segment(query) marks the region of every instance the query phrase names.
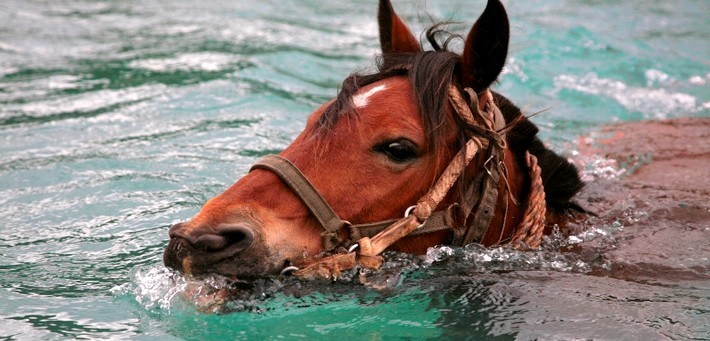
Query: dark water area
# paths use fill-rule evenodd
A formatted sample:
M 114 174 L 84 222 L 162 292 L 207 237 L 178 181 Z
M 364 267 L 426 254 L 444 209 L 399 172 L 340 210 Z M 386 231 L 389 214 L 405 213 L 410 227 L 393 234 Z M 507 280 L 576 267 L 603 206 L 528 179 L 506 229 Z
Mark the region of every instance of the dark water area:
M 504 74 L 495 88 L 529 113 L 550 109 L 533 118 L 548 146 L 580 165 L 590 188 L 585 198 L 594 198 L 609 190 L 618 195 L 604 205 L 612 213 L 575 224 L 571 232 L 548 237 L 540 250 L 523 252 L 505 248 L 432 248 L 424 258 L 390 253 L 384 272 L 368 276 L 370 285 L 361 285 L 355 273 L 336 283 L 300 283 L 290 278 L 266 278 L 215 314 L 202 313 L 190 300 L 195 283 L 161 266 L 169 225 L 191 218 L 206 201 L 236 181 L 258 157 L 284 149 L 303 128 L 308 114 L 335 95 L 342 80 L 353 71 L 371 68 L 378 49 L 375 1 L 320 2 L 314 1 L 160 1 L 75 1 L 3 0 L 0 4 L 0 340 L 113 339 L 267 339 L 286 338 L 365 339 L 394 338 L 495 339 L 710 340 L 710 222 L 682 202 L 668 211 L 688 218 L 680 225 L 668 225 L 652 202 L 627 196 L 617 181 L 633 169 L 598 155 L 580 155 L 577 140 L 605 124 L 650 119 L 710 116 L 710 1 L 505 1 L 512 26 L 511 49 Z M 394 1 L 395 8 L 417 33 L 436 21 L 459 21 L 449 29 L 464 34 L 484 7 L 484 1 Z M 221 278 L 210 278 L 196 284 L 210 290 L 228 286 Z

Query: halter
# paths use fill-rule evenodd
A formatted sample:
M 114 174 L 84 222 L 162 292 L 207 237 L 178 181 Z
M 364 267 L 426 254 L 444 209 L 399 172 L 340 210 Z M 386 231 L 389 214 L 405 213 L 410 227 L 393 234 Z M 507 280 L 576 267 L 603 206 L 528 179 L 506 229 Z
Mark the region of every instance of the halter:
M 504 162 L 505 141 L 504 137 L 505 119 L 495 104 L 491 92 L 487 89 L 478 96 L 470 87 L 465 89 L 470 102 L 466 101 L 457 87 L 451 84 L 448 92 L 449 100 L 455 111 L 472 133 L 467 142 L 451 161 L 430 191 L 407 210 L 403 218 L 356 225 L 340 218 L 300 170 L 289 161 L 278 155 L 267 155 L 252 166 L 251 170 L 262 169 L 273 172 L 297 195 L 315 217 L 324 230 L 321 235 L 325 251 L 332 251 L 340 246 L 350 246 L 347 252 L 339 253 L 320 259 L 303 269 L 289 267 L 283 271 L 295 270 L 294 275 L 303 278 L 321 278 L 334 279 L 340 276 L 341 271 L 360 265 L 365 268 L 378 269 L 384 260 L 380 255 L 385 249 L 403 237 L 445 230 L 453 230 L 452 245 L 461 246 L 480 241 L 490 226 L 499 196 L 498 185 L 502 177 L 505 182 L 505 194 L 510 195 L 506 177 L 507 171 Z M 540 242 L 546 214 L 544 192 L 537 159 L 528 152 L 526 158 L 531 177 L 531 189 L 523 219 L 516 229 L 512 238 L 514 244 L 525 247 L 537 247 Z M 464 200 L 443 210 L 434 211 L 443 200 L 477 154 L 482 151 L 486 153 L 485 171 L 481 172 L 464 190 Z M 349 230 L 349 239 L 342 238 L 340 232 L 344 229 Z M 464 221 L 454 219 L 454 211 Z M 508 209 L 506 198 L 504 208 L 505 216 Z

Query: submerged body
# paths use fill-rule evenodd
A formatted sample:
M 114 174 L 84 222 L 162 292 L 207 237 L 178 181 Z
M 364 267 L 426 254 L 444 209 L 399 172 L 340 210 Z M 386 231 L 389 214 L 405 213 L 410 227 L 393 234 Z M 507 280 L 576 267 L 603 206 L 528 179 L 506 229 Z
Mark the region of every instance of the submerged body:
M 468 35 L 462 56 L 451 52 L 436 41 L 439 30 L 430 30 L 427 36 L 435 51 L 423 51 L 412 34 L 393 11 L 389 1 L 381 1 L 379 19 L 382 54 L 378 73 L 347 78 L 337 99 L 325 104 L 311 115 L 303 133 L 279 155 L 305 177 L 342 224 L 336 230 L 328 229 L 323 222 L 284 179 L 265 169 L 255 169 L 223 193 L 207 202 L 201 211 L 189 222 L 177 224 L 170 229 L 171 240 L 164 254 L 165 265 L 191 274 L 218 273 L 229 276 L 246 277 L 277 273 L 285 267 L 307 265 L 315 256 L 339 247 L 347 247 L 355 241 L 350 226 L 399 218 L 408 207 L 420 203 L 455 157 L 473 139 L 487 141 L 487 148 L 473 156 L 450 191 L 443 193 L 430 209 L 449 213 L 445 219 L 449 228 L 401 238 L 388 249 L 412 253 L 424 253 L 429 246 L 453 243 L 458 229 L 468 229 L 480 203 L 466 201 L 467 191 L 474 179 L 488 179 L 485 174 L 498 173 L 492 186 L 496 193 L 482 233 L 470 242 L 492 245 L 510 241 L 524 218 L 523 211 L 531 193 L 526 154 L 539 159 L 547 202 L 548 220 L 558 221 L 567 209 L 578 207 L 569 200 L 582 186 L 574 166 L 545 148 L 535 136 L 537 128 L 521 115 L 521 111 L 501 95 L 489 92 L 488 88 L 500 74 L 507 54 L 509 28 L 506 14 L 501 2 L 491 1 Z M 459 117 L 447 94 L 450 88 L 468 95 L 466 99 L 474 112 L 488 105 L 500 110 L 502 116 L 497 123 L 476 117 L 466 122 Z M 458 206 L 470 206 L 462 217 L 457 217 Z

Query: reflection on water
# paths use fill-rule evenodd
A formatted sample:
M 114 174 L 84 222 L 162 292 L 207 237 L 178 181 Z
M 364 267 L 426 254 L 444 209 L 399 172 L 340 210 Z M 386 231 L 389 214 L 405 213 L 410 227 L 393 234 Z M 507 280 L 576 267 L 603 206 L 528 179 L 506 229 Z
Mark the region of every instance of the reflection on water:
M 574 140 L 603 123 L 658 117 L 707 116 L 710 109 L 707 11 L 707 1 L 552 2 L 548 1 L 506 2 L 513 23 L 511 55 L 497 89 L 529 112 L 551 109 L 534 118 L 547 142 L 580 164 L 591 186 L 583 196 L 605 215 L 570 225 L 571 230 L 546 239 L 542 250 L 522 252 L 504 248 L 434 248 L 425 258 L 390 253 L 384 272 L 367 275 L 367 285 L 360 284 L 359 273 L 353 271 L 336 283 L 300 283 L 291 278 L 269 278 L 253 283 L 229 283 L 223 279 L 192 281 L 161 267 L 168 226 L 196 214 L 202 204 L 234 182 L 259 156 L 284 149 L 303 127 L 308 113 L 335 95 L 341 81 L 352 71 L 369 68 L 378 45 L 374 2 L 264 1 L 257 3 L 211 1 L 119 2 L 3 0 L 0 15 L 0 266 L 0 338 L 24 340 L 89 338 L 184 339 L 345 337 L 350 338 L 432 338 L 607 339 L 710 338 L 707 224 L 697 206 L 658 207 L 655 203 L 631 197 L 615 181 L 651 159 L 614 161 L 600 156 L 577 156 Z M 416 30 L 434 20 L 464 21 L 451 29 L 462 33 L 483 8 L 484 1 L 395 2 L 395 7 Z M 670 225 L 667 216 L 684 217 L 684 226 Z M 235 296 L 221 297 L 226 288 Z

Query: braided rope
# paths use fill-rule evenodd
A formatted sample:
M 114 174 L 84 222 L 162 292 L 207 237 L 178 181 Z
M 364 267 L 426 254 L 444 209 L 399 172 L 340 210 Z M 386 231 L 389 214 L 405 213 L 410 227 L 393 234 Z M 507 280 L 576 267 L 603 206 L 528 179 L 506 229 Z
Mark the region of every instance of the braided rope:
M 523 219 L 519 224 L 513 237 L 511 242 L 519 248 L 537 248 L 541 241 L 545 225 L 546 215 L 546 207 L 544 187 L 541 176 L 541 170 L 536 157 L 529 152 L 526 152 L 526 162 L 529 169 L 531 180 L 531 191 L 528 198 L 526 208 L 523 215 Z

